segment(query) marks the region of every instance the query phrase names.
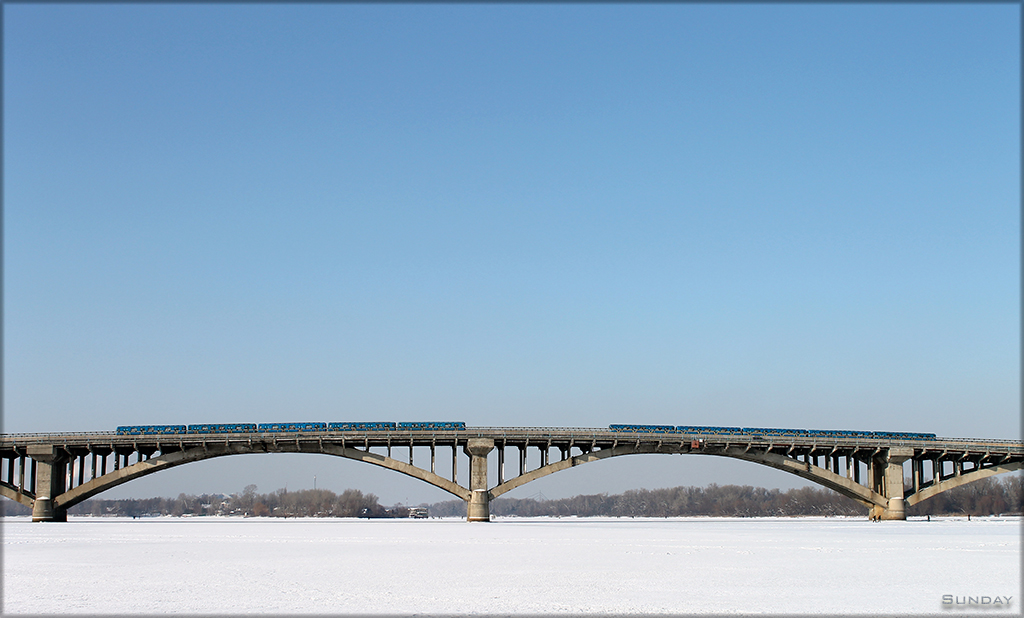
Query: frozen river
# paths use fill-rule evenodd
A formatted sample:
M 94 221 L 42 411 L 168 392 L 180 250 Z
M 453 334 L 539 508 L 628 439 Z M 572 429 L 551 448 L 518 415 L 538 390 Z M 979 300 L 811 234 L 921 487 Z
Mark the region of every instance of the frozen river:
M 861 518 L 733 519 L 699 518 L 641 519 L 505 519 L 482 525 L 447 519 L 397 520 L 178 518 L 129 519 L 73 518 L 66 524 L 33 524 L 23 517 L 3 520 L 3 613 L 210 614 L 292 613 L 487 614 L 825 613 L 906 615 L 943 613 L 943 595 L 956 599 L 1011 597 L 1009 609 L 989 609 L 984 615 L 1018 615 L 1020 606 L 1020 519 L 1013 518 L 940 519 L 873 523 Z

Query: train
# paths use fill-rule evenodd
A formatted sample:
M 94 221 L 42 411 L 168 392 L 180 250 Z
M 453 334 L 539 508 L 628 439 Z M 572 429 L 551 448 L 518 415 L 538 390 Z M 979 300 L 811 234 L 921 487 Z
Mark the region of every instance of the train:
M 386 431 L 466 431 L 466 423 L 453 421 L 397 422 L 376 421 L 372 422 L 347 422 L 265 423 L 203 424 L 181 425 L 140 425 L 118 426 L 115 432 L 119 435 L 223 434 L 240 433 L 304 433 Z M 643 425 L 639 424 L 613 424 L 608 426 L 609 431 L 624 433 L 646 433 L 720 435 L 737 435 L 761 437 L 804 437 L 890 439 L 911 440 L 936 440 L 936 433 L 836 430 L 817 430 L 782 428 L 706 426 Z
M 139 425 L 117 426 L 116 435 L 158 435 L 181 434 L 220 434 L 243 433 L 309 433 L 359 431 L 464 431 L 466 427 L 464 422 L 447 421 L 421 422 L 403 422 L 399 423 L 378 421 L 374 422 L 314 422 L 264 423 L 260 424 L 248 423 L 175 425 Z
M 642 425 L 609 425 L 611 431 L 634 433 L 670 433 L 724 435 L 741 434 L 745 436 L 773 437 L 777 436 L 792 437 L 862 438 L 875 439 L 936 440 L 935 433 L 840 430 L 817 430 L 781 428 L 698 426 Z

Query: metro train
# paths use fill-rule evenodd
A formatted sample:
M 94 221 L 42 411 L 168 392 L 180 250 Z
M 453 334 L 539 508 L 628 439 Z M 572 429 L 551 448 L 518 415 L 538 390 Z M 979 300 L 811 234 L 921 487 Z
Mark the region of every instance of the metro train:
M 708 426 L 631 425 L 620 425 L 614 424 L 609 426 L 610 430 L 619 432 L 640 433 L 674 433 L 722 435 L 739 434 L 761 436 L 832 437 L 842 437 L 880 439 L 898 439 L 931 440 L 936 439 L 936 434 L 930 433 L 840 430 L 817 430 L 778 428 L 751 428 Z
M 323 433 L 355 431 L 463 431 L 467 428 L 464 422 L 443 421 L 419 422 L 377 422 L 353 422 L 265 423 L 261 424 L 245 423 L 223 424 L 163 425 L 142 425 L 120 426 L 115 431 L 119 435 L 219 434 L 242 433 Z M 749 428 L 718 426 L 692 426 L 613 424 L 608 427 L 612 432 L 715 435 L 728 435 L 741 434 L 746 436 L 825 437 L 885 439 L 935 440 L 937 434 L 930 433 L 835 430 L 815 430 L 784 428 Z
M 269 423 L 258 424 L 248 423 L 220 424 L 166 425 L 141 425 L 119 426 L 115 429 L 118 435 L 157 435 L 182 434 L 262 433 L 310 433 L 356 431 L 463 431 L 466 427 L 464 422 L 443 421 L 443 422 L 347 422 Z

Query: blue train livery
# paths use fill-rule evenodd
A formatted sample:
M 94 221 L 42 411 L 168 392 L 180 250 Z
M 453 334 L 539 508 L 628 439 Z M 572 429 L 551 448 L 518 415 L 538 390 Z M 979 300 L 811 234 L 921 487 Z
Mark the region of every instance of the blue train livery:
M 134 425 L 132 426 L 118 426 L 115 432 L 119 435 L 155 435 L 178 434 L 184 434 L 188 431 L 185 425 Z
M 205 434 L 236 433 L 300 433 L 390 431 L 400 430 L 407 431 L 463 431 L 467 428 L 464 422 L 447 421 L 409 422 L 398 423 L 385 421 L 371 422 L 313 422 L 263 423 L 259 424 L 247 423 L 219 424 L 167 425 L 142 425 L 118 426 L 115 431 L 119 435 Z
M 466 426 L 464 422 L 399 422 L 397 426 L 398 430 L 415 431 L 456 430 L 458 431 L 465 430 Z
M 327 424 L 322 422 L 311 422 L 307 423 L 266 423 L 257 425 L 257 430 L 264 433 L 287 432 L 319 432 L 327 430 Z
M 188 425 L 188 433 L 208 434 L 211 433 L 255 433 L 257 430 L 257 425 L 253 423 L 236 423 L 232 424 L 200 424 Z
M 630 425 L 609 425 L 609 430 L 634 433 L 641 432 L 701 434 L 721 435 L 740 434 L 759 436 L 839 437 L 855 437 L 875 439 L 902 439 L 931 440 L 936 439 L 936 433 L 897 432 L 856 431 L 846 430 L 813 430 L 778 428 L 699 426 Z
M 398 426 L 393 422 L 332 422 L 327 425 L 328 431 L 380 431 L 395 430 Z
M 618 431 L 636 433 L 669 433 L 674 432 L 675 427 L 670 425 L 642 425 L 624 424 L 622 425 L 610 425 L 609 428 L 614 431 Z

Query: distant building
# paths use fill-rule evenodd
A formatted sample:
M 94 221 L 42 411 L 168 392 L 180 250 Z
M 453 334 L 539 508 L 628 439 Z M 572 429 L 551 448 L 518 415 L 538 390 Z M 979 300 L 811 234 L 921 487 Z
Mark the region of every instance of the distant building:
M 408 507 L 408 517 L 420 519 L 424 519 L 429 517 L 429 509 L 426 507 Z

